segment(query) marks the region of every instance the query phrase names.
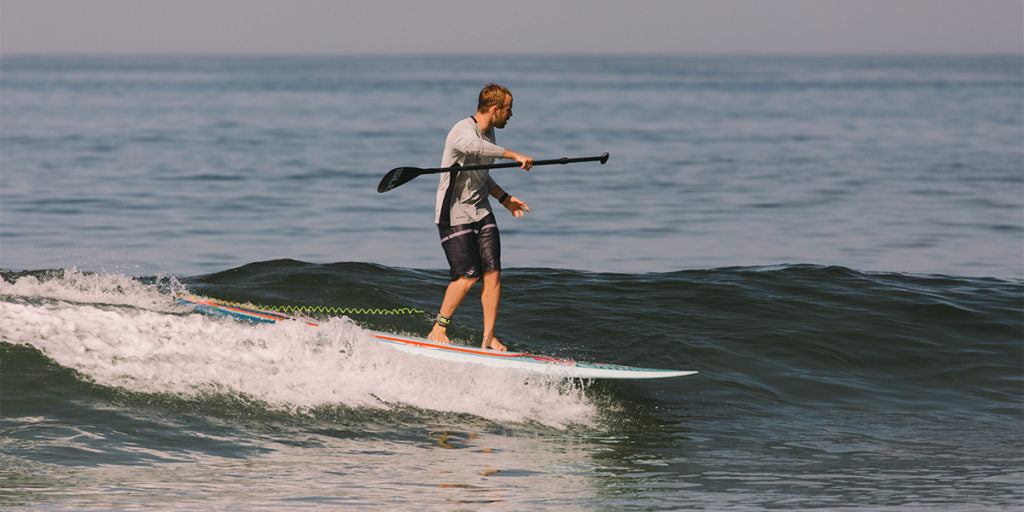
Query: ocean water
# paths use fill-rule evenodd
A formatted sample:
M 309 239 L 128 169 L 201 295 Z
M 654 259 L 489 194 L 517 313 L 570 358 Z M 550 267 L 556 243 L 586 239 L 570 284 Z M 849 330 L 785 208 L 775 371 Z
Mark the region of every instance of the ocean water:
M 1020 56 L 792 57 L 3 57 L 0 69 L 0 508 L 19 510 L 282 510 L 348 508 L 359 510 L 843 510 L 1019 510 L 1024 504 L 1024 65 Z M 611 153 L 610 162 L 493 171 L 496 180 L 532 207 L 525 220 L 502 214 L 504 293 L 497 334 L 513 348 L 559 357 L 701 371 L 691 378 L 631 382 L 546 379 L 416 358 L 372 343 L 366 329 L 425 334 L 442 297 L 447 273 L 432 222 L 436 178 L 425 176 L 382 195 L 374 187 L 392 166 L 438 166 L 446 130 L 475 107 L 475 94 L 489 80 L 505 84 L 515 95 L 514 116 L 497 142 L 538 159 Z M 198 315 L 173 300 L 183 292 L 276 307 L 310 308 L 321 325 L 255 325 Z M 458 312 L 453 333 L 460 343 L 478 343 L 482 316 L 475 292 Z
M 496 181 L 532 206 L 529 220 L 502 219 L 505 266 L 624 272 L 647 272 L 783 264 L 823 264 L 866 270 L 1024 278 L 1024 183 L 1021 142 L 1024 137 L 1024 65 L 1019 57 L 393 58 L 4 58 L 2 62 L 2 265 L 9 269 L 79 268 L 137 275 L 211 273 L 252 262 L 286 258 L 322 263 L 354 261 L 409 268 L 444 267 L 432 222 L 436 178 L 423 177 L 381 196 L 373 190 L 386 171 L 396 166 L 437 167 L 447 130 L 474 110 L 476 94 L 486 81 L 504 82 L 515 94 L 514 116 L 497 142 L 539 159 L 612 154 L 609 163 L 494 171 Z

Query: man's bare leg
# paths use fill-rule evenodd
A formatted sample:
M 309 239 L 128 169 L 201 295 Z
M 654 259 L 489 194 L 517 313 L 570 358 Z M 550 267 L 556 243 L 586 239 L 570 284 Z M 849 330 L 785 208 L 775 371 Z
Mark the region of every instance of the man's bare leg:
M 446 317 L 451 318 L 472 287 L 480 278 L 460 277 L 456 280 L 450 282 L 446 290 L 444 299 L 441 307 L 440 314 Z M 446 335 L 447 328 L 435 323 L 428 337 L 431 340 L 441 343 L 450 343 L 450 339 Z
M 484 328 L 482 347 L 487 348 L 504 351 L 508 349 L 494 336 L 495 325 L 500 298 L 500 271 L 491 271 L 485 273 L 483 277 L 483 289 L 481 295 L 481 300 L 483 308 Z

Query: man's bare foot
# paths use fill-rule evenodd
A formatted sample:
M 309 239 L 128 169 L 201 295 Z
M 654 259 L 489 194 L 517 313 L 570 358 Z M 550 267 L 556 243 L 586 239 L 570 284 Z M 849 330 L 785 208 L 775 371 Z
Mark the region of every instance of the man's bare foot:
M 507 351 L 507 347 L 500 343 L 500 342 L 497 338 L 492 336 L 489 341 L 485 340 L 482 344 L 482 348 L 495 350 L 502 351 Z
M 447 337 L 446 332 L 447 329 L 435 323 L 428 337 L 431 340 L 439 343 L 450 344 L 450 339 Z

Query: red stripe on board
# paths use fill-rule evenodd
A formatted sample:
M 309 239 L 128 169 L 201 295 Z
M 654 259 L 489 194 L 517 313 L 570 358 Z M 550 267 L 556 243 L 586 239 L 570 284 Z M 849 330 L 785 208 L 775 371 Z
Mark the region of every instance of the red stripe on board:
M 198 303 L 232 311 L 240 313 L 278 321 L 284 321 L 289 320 L 298 321 L 303 321 L 291 317 L 284 316 L 268 313 L 261 312 L 257 310 L 251 310 L 230 306 L 212 301 L 203 301 Z M 306 321 L 303 322 L 311 326 L 318 326 L 318 324 Z
M 433 348 L 474 354 L 501 357 L 509 357 L 513 358 L 522 357 L 536 357 L 531 354 L 519 352 L 499 353 L 477 350 L 446 344 L 439 344 L 423 342 L 412 340 L 391 337 L 375 334 L 375 337 L 379 339 L 398 342 L 423 347 Z

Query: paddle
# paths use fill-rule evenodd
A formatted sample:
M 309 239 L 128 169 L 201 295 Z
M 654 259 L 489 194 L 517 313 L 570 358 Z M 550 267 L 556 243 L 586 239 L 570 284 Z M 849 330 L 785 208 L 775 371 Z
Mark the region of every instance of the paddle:
M 518 161 L 498 164 L 461 166 L 457 164 L 446 168 L 435 168 L 423 169 L 412 167 L 401 167 L 392 169 L 382 178 L 376 190 L 381 193 L 391 190 L 421 175 L 448 172 L 503 168 L 520 167 Z M 609 152 L 602 155 L 592 157 L 570 158 L 564 157 L 559 159 L 541 160 L 534 160 L 533 166 L 599 161 L 602 165 L 609 159 Z

